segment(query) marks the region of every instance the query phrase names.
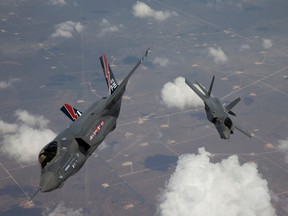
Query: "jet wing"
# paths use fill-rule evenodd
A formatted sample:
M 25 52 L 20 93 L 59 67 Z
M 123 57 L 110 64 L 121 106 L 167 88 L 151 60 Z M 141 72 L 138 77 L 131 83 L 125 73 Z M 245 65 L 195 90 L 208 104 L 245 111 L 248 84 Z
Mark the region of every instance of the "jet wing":
M 120 87 L 125 88 L 126 84 L 127 84 L 130 77 L 136 70 L 146 58 L 149 52 L 150 48 L 148 49 L 147 49 L 145 53 L 140 59 L 137 63 L 129 73 L 122 82 L 121 81 Z
M 188 80 L 185 78 L 185 82 L 198 96 L 204 101 L 206 101 L 207 98 L 205 94 L 204 94 L 193 84 Z M 202 89 L 200 90 L 204 90 L 201 88 L 204 88 L 200 83 L 198 84 L 197 82 L 197 85 Z M 205 91 L 202 92 L 206 93 L 206 88 Z
M 106 107 L 109 109 L 110 106 L 114 104 L 114 99 L 120 97 L 118 96 L 124 93 L 122 92 L 124 92 L 129 79 L 131 76 L 141 64 L 145 59 L 147 56 L 150 49 L 147 49 L 145 53 L 142 57 L 133 68 L 121 83 L 113 93 L 108 100 L 106 104 Z
M 241 132 L 247 136 L 251 138 L 252 136 L 252 134 L 247 130 L 239 123 L 235 117 L 233 119 L 233 124 L 236 129 Z

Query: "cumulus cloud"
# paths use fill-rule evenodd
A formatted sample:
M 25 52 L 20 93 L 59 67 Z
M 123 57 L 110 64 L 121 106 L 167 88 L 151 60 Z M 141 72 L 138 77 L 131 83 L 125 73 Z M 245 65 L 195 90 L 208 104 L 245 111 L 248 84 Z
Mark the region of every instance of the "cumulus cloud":
M 262 178 L 258 171 L 255 163 L 246 163 L 241 165 L 237 156 L 232 156 L 217 163 L 210 162 L 211 153 L 206 152 L 204 148 L 200 148 L 197 154 L 188 154 L 180 156 L 175 170 L 165 188 L 160 198 L 160 202 L 158 210 L 159 215 L 164 216 L 204 216 L 238 216 L 242 215 L 265 216 L 275 216 L 275 210 L 271 203 L 271 198 L 266 180 Z
M 84 27 L 80 22 L 67 21 L 56 25 L 55 28 L 55 32 L 50 36 L 55 38 L 58 37 L 70 38 L 74 36 L 72 35 L 76 33 L 81 33 L 83 31 Z
M 154 65 L 158 65 L 162 67 L 166 67 L 168 65 L 169 61 L 167 58 L 156 57 L 153 62 Z
M 186 107 L 194 108 L 203 106 L 203 102 L 185 82 L 185 79 L 182 77 L 178 77 L 173 81 L 175 82 L 169 82 L 165 84 L 164 85 L 161 91 L 161 96 L 164 103 L 167 107 L 175 107 L 180 109 L 184 109 Z
M 54 210 L 49 209 L 45 209 L 43 213 L 41 214 L 44 216 L 83 216 L 85 215 L 82 208 L 81 208 L 77 210 L 73 210 L 75 209 L 65 207 L 65 204 L 62 202 L 60 202 L 56 207 Z
M 49 0 L 49 2 L 51 5 L 58 6 L 62 6 L 66 5 L 66 4 L 65 0 Z
M 132 11 L 134 16 L 140 18 L 152 18 L 155 20 L 159 21 L 163 21 L 169 18 L 169 17 L 177 15 L 177 13 L 173 11 L 174 12 L 167 11 L 155 10 L 153 9 L 145 3 L 140 1 L 137 1 L 135 5 L 134 3 L 133 9 Z
M 278 141 L 279 143 L 278 147 L 277 145 L 278 150 L 285 154 L 285 158 L 284 159 L 287 164 L 288 164 L 288 140 L 280 140 Z
M 2 144 L 1 151 L 6 154 L 12 158 L 22 162 L 32 162 L 37 160 L 37 156 L 42 147 L 53 139 L 57 135 L 47 127 L 49 122 L 49 121 L 42 116 L 33 115 L 26 111 L 22 110 L 17 110 L 15 113 L 16 119 L 16 123 L 10 123 L 0 120 L 0 134 L 2 138 L 1 142 Z
M 120 31 L 120 29 L 124 26 L 122 25 L 121 24 L 117 26 L 118 25 L 112 25 L 108 20 L 104 18 L 101 23 L 102 28 L 100 32 L 99 37 L 101 37 L 107 34 L 107 33 L 111 33 Z
M 263 45 L 264 49 L 271 49 L 273 45 L 271 40 L 269 39 L 263 39 Z
M 251 49 L 250 48 L 249 44 L 242 44 L 240 47 L 240 51 L 245 50 Z
M 0 81 L 0 89 L 4 89 L 12 86 L 12 84 L 20 80 L 21 79 L 16 78 L 12 78 L 7 81 Z
M 211 55 L 214 59 L 214 62 L 218 64 L 221 63 L 226 63 L 228 59 L 226 55 L 223 50 L 219 47 L 217 49 L 210 47 L 208 50 L 210 57 Z

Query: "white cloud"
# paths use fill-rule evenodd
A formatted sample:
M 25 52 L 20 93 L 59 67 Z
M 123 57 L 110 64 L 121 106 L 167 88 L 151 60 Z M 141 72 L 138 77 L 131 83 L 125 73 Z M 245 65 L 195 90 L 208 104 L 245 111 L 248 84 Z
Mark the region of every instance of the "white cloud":
M 103 18 L 101 24 L 103 26 L 110 26 L 111 25 L 109 21 L 107 19 Z
M 60 37 L 69 38 L 73 37 L 73 34 L 77 32 L 77 33 L 81 33 L 83 31 L 84 27 L 80 22 L 67 21 L 56 25 L 55 28 L 55 32 L 50 36 L 53 37 Z
M 55 209 L 51 211 L 50 209 L 45 209 L 45 211 L 41 214 L 44 216 L 83 216 L 85 215 L 82 208 L 81 208 L 77 210 L 73 210 L 75 209 L 65 207 L 65 204 L 62 202 L 60 202 L 56 207 Z
M 167 58 L 156 57 L 153 62 L 154 65 L 158 65 L 162 67 L 166 67 L 168 65 L 169 61 Z
M 277 146 L 278 150 L 279 150 L 283 153 L 285 154 L 285 158 L 284 159 L 287 164 L 288 164 L 288 140 L 279 140 L 278 142 L 281 144 Z
M 267 181 L 259 174 L 255 163 L 250 163 L 240 164 L 237 156 L 232 156 L 217 163 L 210 162 L 211 153 L 206 152 L 204 148 L 200 148 L 198 154 L 188 154 L 180 156 L 175 170 L 165 188 L 161 196 L 158 211 L 159 215 L 164 216 L 218 216 L 275 216 L 275 210 L 271 203 L 271 199 L 267 185 Z
M 133 6 L 133 14 L 135 17 L 144 18 L 152 18 L 158 21 L 163 21 L 169 18 L 169 17 L 177 15 L 177 13 L 173 11 L 174 12 L 167 11 L 155 10 L 153 9 L 145 3 L 140 1 L 136 1 L 138 2 Z
M 102 28 L 100 32 L 99 37 L 101 37 L 107 34 L 107 33 L 111 33 L 120 31 L 120 29 L 124 26 L 122 25 L 121 24 L 117 26 L 118 25 L 111 25 L 111 24 L 108 20 L 104 18 L 101 23 Z
M 100 35 L 102 35 L 102 36 L 106 34 L 107 33 L 112 32 L 116 32 L 120 30 L 119 27 L 114 25 L 115 26 L 106 27 L 102 29 Z
M 221 51 L 223 50 L 219 47 L 217 49 L 210 47 L 208 50 L 210 57 L 211 55 L 214 59 L 214 62 L 218 64 L 219 63 L 223 63 L 227 62 L 228 59 L 224 52 L 225 51 Z
M 6 154 L 12 158 L 22 162 L 33 162 L 37 160 L 37 156 L 42 147 L 52 140 L 56 135 L 52 130 L 48 129 L 48 123 L 49 121 L 42 116 L 33 115 L 23 110 L 17 110 L 15 113 L 16 119 L 16 123 L 8 123 L 0 119 L 0 134 L 2 138 L 1 143 L 2 141 L 1 151 Z
M 0 89 L 4 89 L 12 86 L 12 84 L 20 80 L 17 78 L 12 78 L 7 81 L 0 81 Z
M 18 127 L 18 125 L 16 124 L 7 123 L 1 120 L 0 121 L 0 134 L 12 133 L 16 131 L 17 131 Z
M 250 48 L 249 44 L 242 44 L 240 47 L 240 51 L 245 50 L 251 49 Z
M 49 3 L 52 5 L 58 6 L 62 6 L 66 5 L 66 4 L 65 0 L 49 0 Z
M 273 45 L 271 40 L 269 39 L 263 39 L 263 45 L 264 49 L 271 49 Z
M 203 106 L 203 102 L 185 82 L 185 79 L 182 77 L 178 77 L 173 81 L 175 82 L 169 82 L 165 84 L 164 85 L 161 91 L 161 96 L 164 103 L 167 107 L 175 107 L 180 109 L 184 109 L 186 107 L 190 107 L 194 108 Z

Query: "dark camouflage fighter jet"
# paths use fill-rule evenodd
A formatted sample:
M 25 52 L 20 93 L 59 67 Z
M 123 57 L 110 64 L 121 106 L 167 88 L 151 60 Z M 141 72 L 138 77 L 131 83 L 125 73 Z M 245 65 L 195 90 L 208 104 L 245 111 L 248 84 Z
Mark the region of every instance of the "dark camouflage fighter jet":
M 42 169 L 40 183 L 38 191 L 44 192 L 48 192 L 61 187 L 68 178 L 79 171 L 89 157 L 96 149 L 110 132 L 116 128 L 116 122 L 120 112 L 122 97 L 125 91 L 126 86 L 130 77 L 146 57 L 148 53 L 149 49 L 148 49 L 124 80 L 118 85 L 108 62 L 107 58 L 104 53 L 100 58 L 101 63 L 105 78 L 108 86 L 109 96 L 101 99 L 95 103 L 83 113 L 66 103 L 61 109 L 73 122 L 70 126 L 62 132 L 51 142 L 42 149 L 39 154 L 38 159 Z
M 232 108 L 241 100 L 240 97 L 237 98 L 233 101 L 227 105 L 222 103 L 219 98 L 213 96 L 211 93 L 215 77 L 213 75 L 212 81 L 210 87 L 208 91 L 202 85 L 196 81 L 196 83 L 199 87 L 197 89 L 196 85 L 192 84 L 189 80 L 185 79 L 185 83 L 202 99 L 205 105 L 205 109 L 208 120 L 214 124 L 219 134 L 222 139 L 230 139 L 230 134 L 234 134 L 234 129 L 236 129 L 243 133 L 249 137 L 251 137 L 251 133 L 242 127 L 238 122 L 236 118 L 236 113 L 232 112 Z

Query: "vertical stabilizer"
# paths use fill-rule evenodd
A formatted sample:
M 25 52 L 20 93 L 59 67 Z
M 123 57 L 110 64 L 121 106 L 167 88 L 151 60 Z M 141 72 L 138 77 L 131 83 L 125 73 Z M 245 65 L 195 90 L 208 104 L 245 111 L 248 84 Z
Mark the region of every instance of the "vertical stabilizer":
M 213 76 L 209 89 L 208 94 L 207 92 L 207 96 L 210 96 L 211 94 L 214 82 L 215 76 Z
M 112 95 L 115 90 L 117 89 L 118 85 L 118 84 L 115 78 L 107 58 L 105 54 L 103 52 L 102 56 L 99 57 L 101 64 L 102 68 L 106 81 L 108 89 L 109 95 Z

